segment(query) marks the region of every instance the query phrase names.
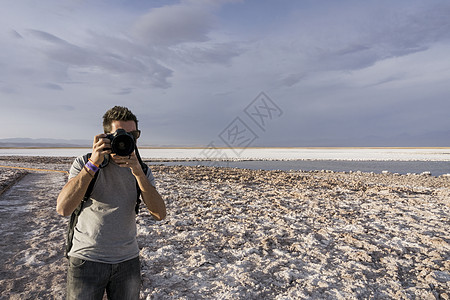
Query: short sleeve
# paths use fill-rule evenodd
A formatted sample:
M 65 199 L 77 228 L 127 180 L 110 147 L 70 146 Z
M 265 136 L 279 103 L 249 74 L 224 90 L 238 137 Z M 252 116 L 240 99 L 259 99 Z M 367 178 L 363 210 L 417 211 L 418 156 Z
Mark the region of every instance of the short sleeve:
M 147 175 L 146 173 L 147 177 L 149 180 L 152 186 L 156 187 L 155 184 L 155 179 L 150 168 L 148 168 L 147 173 Z
M 83 155 L 85 156 L 80 156 L 75 159 L 70 169 L 69 174 L 69 180 L 77 176 L 81 171 L 88 160 L 87 155 Z

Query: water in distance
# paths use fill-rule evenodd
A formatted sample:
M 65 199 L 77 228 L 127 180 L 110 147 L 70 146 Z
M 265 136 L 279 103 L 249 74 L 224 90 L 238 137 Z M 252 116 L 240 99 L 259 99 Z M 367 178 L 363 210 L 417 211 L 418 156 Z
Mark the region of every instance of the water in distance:
M 329 170 L 339 172 L 343 172 L 356 171 L 380 173 L 384 171 L 401 174 L 431 172 L 433 176 L 439 176 L 445 174 L 450 173 L 450 161 L 355 161 L 333 160 L 302 160 L 280 161 L 266 161 L 255 160 L 251 161 L 194 161 L 162 162 L 149 162 L 153 164 L 174 165 L 193 166 L 201 165 L 206 166 L 227 167 L 249 169 L 278 170 L 286 171 L 293 170 L 313 171 L 316 170 Z

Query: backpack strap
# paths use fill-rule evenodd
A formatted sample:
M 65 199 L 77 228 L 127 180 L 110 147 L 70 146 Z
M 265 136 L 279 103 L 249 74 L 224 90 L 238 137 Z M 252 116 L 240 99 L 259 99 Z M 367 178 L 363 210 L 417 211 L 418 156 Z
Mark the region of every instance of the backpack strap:
M 136 214 L 139 214 L 139 209 L 141 201 L 140 197 L 141 193 L 141 190 L 137 181 L 136 179 L 136 182 L 137 196 L 135 210 Z M 146 164 L 141 161 L 140 163 L 145 175 L 147 175 L 148 170 L 149 168 Z
M 140 164 L 145 175 L 147 175 L 148 169 L 149 169 L 148 165 L 143 162 L 137 147 L 135 149 L 135 153 Z M 136 214 L 138 214 L 141 201 L 140 197 L 141 193 L 141 191 L 138 183 L 136 179 L 136 182 L 137 196 L 135 210 Z
M 89 198 L 91 194 L 97 178 L 99 173 L 99 171 L 97 171 L 91 181 L 81 202 L 71 215 L 71 217 L 68 226 L 66 243 L 65 254 L 65 255 L 68 259 L 68 254 L 70 251 L 72 247 L 73 241 L 73 237 L 76 224 L 77 224 L 79 215 L 80 215 L 83 208 L 84 204 Z M 92 153 L 88 153 L 87 155 L 88 159 L 90 158 L 91 154 Z

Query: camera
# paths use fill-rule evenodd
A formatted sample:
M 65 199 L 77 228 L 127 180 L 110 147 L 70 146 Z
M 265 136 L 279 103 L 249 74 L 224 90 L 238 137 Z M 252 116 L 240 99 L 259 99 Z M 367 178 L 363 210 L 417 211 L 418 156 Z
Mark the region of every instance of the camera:
M 106 136 L 111 142 L 111 147 L 112 153 L 114 153 L 120 156 L 128 156 L 132 154 L 135 149 L 136 145 L 135 144 L 135 139 L 133 135 L 127 132 L 123 129 L 117 129 L 117 131 L 113 133 Z

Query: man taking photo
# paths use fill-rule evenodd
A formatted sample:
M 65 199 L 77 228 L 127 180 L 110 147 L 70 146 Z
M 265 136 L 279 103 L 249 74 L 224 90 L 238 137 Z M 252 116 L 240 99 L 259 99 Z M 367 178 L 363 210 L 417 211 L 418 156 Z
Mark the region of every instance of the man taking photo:
M 57 211 L 60 215 L 69 216 L 79 211 L 78 219 L 74 227 L 71 246 L 68 252 L 69 266 L 67 277 L 67 299 L 102 299 L 105 290 L 109 299 L 138 299 L 141 285 L 139 250 L 136 238 L 136 217 L 139 194 L 153 217 L 157 220 L 163 220 L 166 215 L 165 203 L 155 188 L 154 178 L 150 169 L 143 165 L 136 148 L 131 148 L 130 154 L 125 155 L 120 151 L 121 147 L 128 148 L 127 141 L 135 141 L 139 138 L 138 121 L 135 115 L 125 107 L 116 106 L 106 112 L 103 118 L 104 134 L 95 135 L 91 155 L 86 155 L 76 158 L 70 170 L 69 179 L 59 194 L 57 201 Z M 116 148 L 110 142 L 120 133 L 126 142 L 119 142 Z M 93 188 L 89 195 L 85 195 L 90 184 L 94 179 Z M 136 146 L 131 142 L 131 147 Z

